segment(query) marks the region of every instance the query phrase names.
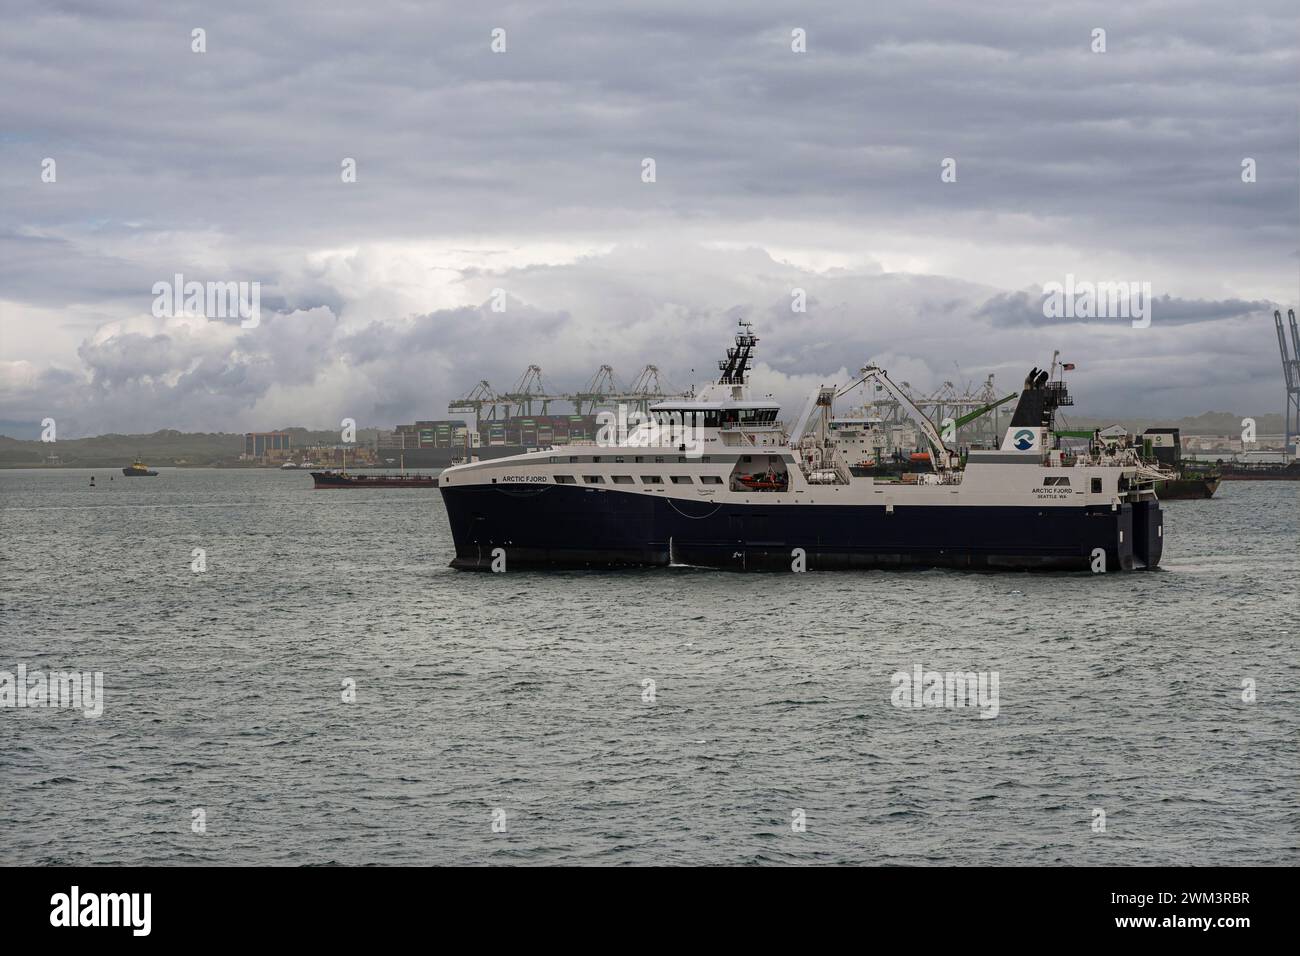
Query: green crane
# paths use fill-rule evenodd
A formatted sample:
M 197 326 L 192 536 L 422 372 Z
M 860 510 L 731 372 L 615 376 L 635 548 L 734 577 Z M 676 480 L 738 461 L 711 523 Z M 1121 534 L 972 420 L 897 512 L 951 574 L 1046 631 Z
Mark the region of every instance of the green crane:
M 960 428 L 1015 398 L 1021 393 L 1013 392 L 1007 396 L 985 405 L 956 419 L 953 426 L 955 431 Z

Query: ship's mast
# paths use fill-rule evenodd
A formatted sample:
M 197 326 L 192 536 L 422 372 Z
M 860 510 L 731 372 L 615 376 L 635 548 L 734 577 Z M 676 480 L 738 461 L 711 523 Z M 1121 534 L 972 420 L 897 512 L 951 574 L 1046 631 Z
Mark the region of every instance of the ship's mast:
M 727 349 L 727 358 L 718 362 L 721 373 L 717 383 L 721 385 L 742 386 L 747 383 L 747 373 L 751 367 L 750 363 L 758 338 L 753 334 L 751 322 L 742 319 L 736 324 L 743 329 L 735 337 L 735 346 Z

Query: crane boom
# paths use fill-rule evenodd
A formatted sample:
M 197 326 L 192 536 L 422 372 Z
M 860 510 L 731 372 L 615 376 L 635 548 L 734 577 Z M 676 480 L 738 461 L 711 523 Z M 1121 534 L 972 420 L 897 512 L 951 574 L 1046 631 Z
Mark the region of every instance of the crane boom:
M 1013 399 L 1018 397 L 1019 393 L 1015 392 L 988 404 L 956 419 L 954 423 L 954 428 L 960 428 Z
M 1274 310 L 1274 316 L 1286 388 L 1285 427 L 1285 448 L 1287 454 L 1298 454 L 1291 449 L 1300 431 L 1300 335 L 1294 310 L 1288 309 L 1288 318 L 1294 354 L 1288 355 L 1287 342 L 1280 310 Z
M 1296 380 L 1297 376 L 1294 362 L 1288 354 L 1288 344 L 1280 310 L 1275 310 L 1274 314 L 1276 329 L 1284 374 L 1284 380 L 1288 391 L 1297 388 L 1300 384 Z
M 1297 326 L 1297 321 L 1294 309 L 1288 309 L 1288 318 L 1291 336 L 1293 356 L 1295 361 L 1300 362 L 1300 327 Z
M 916 405 L 906 393 L 892 382 L 884 370 L 874 366 L 868 365 L 862 369 L 863 383 L 870 381 L 885 389 L 911 417 L 915 419 L 933 448 L 934 452 L 931 457 L 931 464 L 936 472 L 946 471 L 953 467 L 953 454 L 944 444 L 940 435 L 933 423 Z

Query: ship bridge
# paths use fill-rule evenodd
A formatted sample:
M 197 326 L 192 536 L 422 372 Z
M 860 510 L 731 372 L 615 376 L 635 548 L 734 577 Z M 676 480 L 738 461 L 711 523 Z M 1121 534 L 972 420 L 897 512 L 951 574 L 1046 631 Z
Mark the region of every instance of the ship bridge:
M 764 428 L 779 427 L 780 406 L 770 401 L 728 399 L 716 401 L 705 400 L 660 402 L 650 408 L 650 412 L 653 419 L 665 425 L 668 421 L 695 423 L 707 428 Z

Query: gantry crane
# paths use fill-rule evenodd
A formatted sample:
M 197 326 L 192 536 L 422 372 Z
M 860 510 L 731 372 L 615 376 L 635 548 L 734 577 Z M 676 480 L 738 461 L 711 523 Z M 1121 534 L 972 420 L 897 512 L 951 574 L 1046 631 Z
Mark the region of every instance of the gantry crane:
M 572 402 L 576 415 L 594 414 L 596 408 L 609 400 L 609 396 L 617 392 L 612 366 L 602 364 L 582 390 L 576 393 L 559 396 L 564 400 Z M 588 410 L 584 412 L 584 405 L 588 406 Z
M 575 415 L 593 415 L 599 407 L 622 402 L 634 405 L 644 414 L 652 403 L 667 399 L 688 397 L 687 393 L 675 391 L 661 382 L 658 367 L 652 364 L 646 366 L 627 391 L 620 389 L 611 365 L 602 365 L 580 391 L 572 393 L 554 393 L 545 388 L 541 366 L 529 365 L 511 391 L 497 394 L 487 380 L 482 380 L 463 398 L 452 400 L 447 407 L 450 413 L 473 413 L 476 431 L 481 421 L 494 421 L 518 415 L 549 414 L 553 402 L 572 403 Z
M 1288 319 L 1294 356 L 1289 356 L 1287 342 L 1280 310 L 1274 310 L 1275 323 L 1282 363 L 1286 390 L 1285 431 L 1285 454 L 1297 455 L 1296 441 L 1300 434 L 1300 334 L 1294 309 L 1288 309 Z
M 464 398 L 451 401 L 448 406 L 449 412 L 474 413 L 474 430 L 478 432 L 482 409 L 486 406 L 489 410 L 488 419 L 495 419 L 500 400 L 495 394 L 489 382 L 482 379 Z

